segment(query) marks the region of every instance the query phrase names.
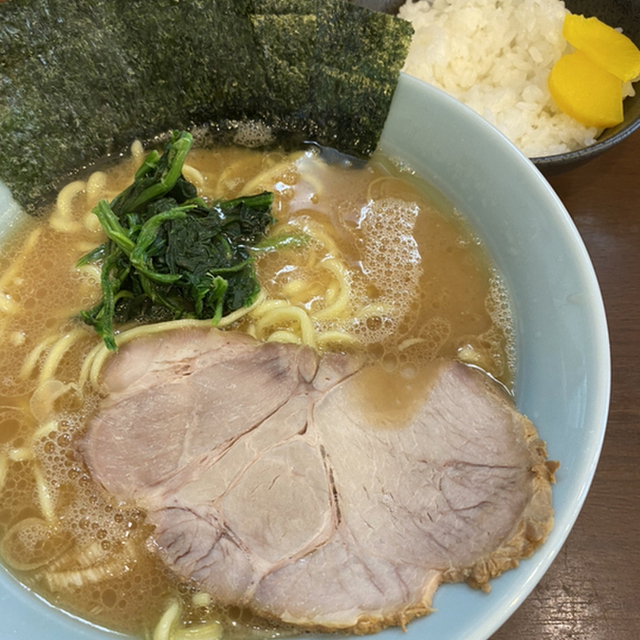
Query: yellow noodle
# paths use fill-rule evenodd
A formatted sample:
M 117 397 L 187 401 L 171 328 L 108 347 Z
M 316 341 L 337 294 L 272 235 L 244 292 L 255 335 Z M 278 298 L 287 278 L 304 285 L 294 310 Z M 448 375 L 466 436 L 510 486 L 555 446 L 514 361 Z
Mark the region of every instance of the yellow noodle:
M 134 167 L 134 173 L 139 169 L 147 155 L 143 146 L 140 140 L 135 140 L 130 147 L 130 152 Z
M 62 396 L 72 390 L 77 392 L 78 386 L 73 383 L 65 383 L 52 377 L 37 386 L 29 401 L 29 407 L 31 413 L 37 421 L 47 420 L 54 411 L 55 401 Z
M 351 293 L 349 284 L 346 275 L 346 268 L 338 257 L 340 252 L 336 244 L 321 224 L 314 221 L 306 221 L 303 226 L 305 232 L 326 248 L 331 257 L 318 263 L 317 251 L 313 245 L 309 246 L 306 268 L 311 269 L 318 266 L 325 268 L 331 271 L 338 282 L 330 284 L 325 293 L 325 307 L 313 313 L 313 317 L 318 320 L 327 320 L 343 316 L 347 309 Z M 283 294 L 289 297 L 290 303 L 296 304 L 309 301 L 314 292 L 308 287 L 309 296 L 305 298 L 295 294 L 303 292 L 308 285 L 303 281 L 294 281 L 283 286 Z M 290 224 L 278 227 L 275 234 L 286 229 L 294 229 Z
M 288 222 L 284 222 L 284 223 L 276 221 L 274 224 L 272 224 L 269 230 L 269 235 L 276 236 L 282 233 L 291 233 L 295 231 L 295 228 L 291 226 Z
M 372 303 L 362 308 L 356 315 L 356 319 L 361 320 L 365 320 L 369 318 L 376 317 L 381 317 L 389 314 L 391 310 L 390 305 L 382 303 Z
M 425 342 L 425 338 L 413 338 L 411 339 L 407 339 L 402 342 L 398 347 L 398 351 L 403 351 L 417 344 Z
M 316 248 L 312 245 L 307 248 L 307 261 L 305 267 L 309 269 L 315 268 L 319 261 L 318 250 L 317 252 Z
M 80 567 L 85 568 L 96 565 L 109 555 L 102 547 L 99 541 L 96 540 L 90 543 L 81 550 L 75 557 L 75 564 Z
M 0 291 L 0 312 L 8 314 L 14 314 L 18 312 L 20 308 L 21 308 L 19 304 L 14 301 L 9 294 Z
M 99 231 L 102 227 L 98 218 L 91 209 L 85 215 L 83 219 L 83 225 L 88 231 L 95 232 Z M 91 248 L 87 248 L 84 252 L 88 252 Z M 92 249 L 95 248 L 95 243 L 94 243 Z
M 286 223 L 277 224 L 271 227 L 269 234 L 270 237 L 277 237 L 278 235 L 291 234 L 298 234 L 301 230 L 313 239 L 313 234 L 301 225 L 295 225 L 285 222 Z M 316 248 L 313 243 L 309 243 L 305 248 L 305 252 L 307 256 L 306 268 L 312 268 L 318 263 L 318 253 Z M 323 244 L 320 240 L 316 239 L 318 244 Z
M 97 202 L 101 197 L 106 187 L 107 181 L 107 174 L 101 171 L 95 171 L 89 177 L 86 184 L 86 194 L 89 201 Z
M 321 179 L 316 175 L 312 173 L 306 172 L 301 172 L 300 177 L 301 181 L 308 183 L 313 189 L 313 195 L 320 196 L 324 195 L 324 188 Z
M 198 607 L 207 607 L 211 605 L 212 599 L 211 595 L 208 593 L 203 591 L 193 594 L 192 598 L 192 602 L 193 606 Z
M 20 253 L 12 262 L 10 266 L 0 279 L 0 291 L 5 291 L 18 273 L 22 272 L 24 265 L 30 260 L 30 253 L 34 250 L 42 232 L 42 227 L 36 227 L 31 232 L 25 242 Z
M 256 329 L 254 325 L 250 325 L 246 330 L 246 333 L 255 339 L 257 339 L 257 333 Z
M 264 301 L 267 295 L 261 290 L 253 304 L 249 306 L 241 308 L 223 317 L 217 325 L 217 328 L 223 328 L 231 325 L 241 318 L 250 313 L 256 308 L 260 306 Z
M 484 366 L 483 368 L 487 369 L 487 355 L 470 345 L 467 345 L 458 350 L 457 357 L 460 361 L 471 365 Z
M 200 189 L 204 186 L 205 180 L 203 174 L 193 166 L 185 163 L 182 169 L 182 173 L 186 180 L 194 184 L 196 188 Z
M 332 304 L 335 301 L 342 289 L 340 281 L 332 280 L 327 287 L 324 298 L 325 298 L 325 306 Z
M 4 485 L 6 478 L 8 470 L 9 460 L 8 455 L 6 451 L 2 450 L 0 453 L 0 492 Z
M 223 197 L 227 190 L 226 182 L 229 176 L 236 175 L 239 168 L 251 160 L 246 159 L 240 159 L 230 164 L 222 171 L 220 173 L 214 189 L 212 195 L 217 198 Z
M 49 435 L 51 433 L 58 430 L 59 424 L 57 420 L 53 419 L 48 421 L 44 423 L 37 429 L 33 435 L 32 440 L 34 443 Z
M 375 199 L 373 192 L 373 188 L 389 180 L 396 180 L 388 176 L 382 176 L 377 178 L 370 182 L 367 188 L 367 200 L 371 201 Z
M 298 295 L 302 292 L 308 288 L 309 283 L 303 280 L 298 279 L 298 280 L 289 281 L 282 286 L 281 289 L 282 294 L 288 297 Z
M 52 378 L 65 354 L 78 340 L 87 335 L 87 332 L 83 329 L 74 329 L 56 342 L 50 350 L 41 368 L 39 378 L 39 385 Z
M 269 235 L 276 236 L 282 234 L 292 234 L 300 232 L 300 226 L 287 221 L 282 222 L 277 222 L 271 226 L 269 231 Z
M 270 334 L 269 335 L 266 340 L 268 342 L 276 342 L 287 343 L 300 344 L 300 337 L 295 334 L 291 331 L 287 330 L 277 330 Z
M 171 636 L 171 640 L 218 640 L 222 637 L 223 629 L 222 625 L 217 622 L 213 622 L 203 625 L 194 626 L 187 628 L 175 630 Z
M 346 276 L 345 269 L 339 260 L 332 258 L 319 263 L 326 269 L 329 270 L 339 283 L 340 287 L 339 292 L 334 301 L 324 308 L 313 312 L 313 317 L 318 320 L 325 320 L 331 318 L 339 318 L 343 317 L 348 308 L 349 301 L 351 292 L 349 283 Z
M 79 569 L 88 568 L 97 564 L 105 559 L 108 554 L 102 547 L 99 540 L 94 540 L 79 550 L 74 548 L 52 560 L 47 566 L 47 569 L 53 572 L 64 571 L 74 568 Z
M 40 568 L 52 561 L 57 555 L 65 551 L 71 543 L 70 539 L 56 530 L 51 524 L 41 518 L 32 516 L 23 518 L 13 524 L 0 543 L 0 554 L 11 567 L 20 571 L 29 571 Z
M 94 347 L 84 359 L 78 379 L 78 386 L 81 390 L 83 388 L 89 378 L 89 376 L 94 360 L 98 353 L 100 353 L 104 346 L 103 342 L 101 341 Z
M 56 203 L 56 207 L 49 219 L 50 226 L 55 230 L 60 232 L 71 233 L 78 231 L 80 226 L 72 217 L 72 201 L 76 196 L 84 191 L 86 182 L 78 180 L 68 184 L 59 192 Z
M 141 141 L 136 139 L 132 143 L 130 147 L 130 153 L 133 158 L 138 158 L 145 154 L 144 148 Z
M 323 348 L 330 344 L 336 344 L 346 346 L 352 346 L 358 344 L 359 340 L 353 335 L 340 331 L 326 331 L 317 334 L 317 343 L 320 348 Z
M 57 591 L 85 587 L 89 584 L 99 583 L 107 579 L 115 578 L 124 574 L 131 570 L 131 564 L 136 558 L 135 550 L 130 542 L 125 548 L 122 554 L 119 554 L 110 560 L 98 565 L 80 569 L 74 569 L 62 571 L 47 571 L 44 575 L 49 587 L 51 591 Z
M 320 283 L 316 282 L 310 282 L 303 280 L 296 280 L 284 284 L 281 288 L 282 294 L 287 297 L 290 303 L 297 306 L 301 305 L 305 305 L 310 302 L 314 298 L 321 296 L 325 293 Z
M 52 335 L 46 338 L 35 347 L 27 356 L 24 361 L 19 374 L 20 379 L 25 380 L 31 376 L 39 358 L 48 347 L 56 341 L 57 337 L 58 336 Z
M 95 249 L 97 245 L 96 243 L 91 241 L 85 240 L 81 240 L 75 243 L 75 247 L 79 255 L 83 255 Z M 80 270 L 95 270 L 100 274 L 100 268 L 94 263 L 90 263 L 82 266 L 77 268 Z
M 280 299 L 273 299 L 269 300 L 266 300 L 259 305 L 256 306 L 250 313 L 251 317 L 259 318 L 266 314 L 269 311 L 275 308 L 283 307 L 290 305 L 287 301 Z
M 303 230 L 309 235 L 323 245 L 328 250 L 326 251 L 334 256 L 340 255 L 340 252 L 335 242 L 320 223 L 312 220 L 306 220 L 303 225 Z
M 28 447 L 23 446 L 10 449 L 8 453 L 9 459 L 14 462 L 21 462 L 28 461 L 34 459 L 35 455 L 32 449 Z
M 170 640 L 172 629 L 178 621 L 180 613 L 180 603 L 177 601 L 172 601 L 161 617 L 153 633 L 153 640 Z
M 334 257 L 326 259 L 321 262 L 320 266 L 328 270 L 339 280 L 345 281 L 346 277 L 346 268 L 342 261 Z
M 33 466 L 33 472 L 36 480 L 37 492 L 39 502 L 41 511 L 44 518 L 47 522 L 53 522 L 55 518 L 54 498 L 46 481 L 38 463 Z
M 314 347 L 316 346 L 315 331 L 312 322 L 308 315 L 304 310 L 297 307 L 287 306 L 272 309 L 265 314 L 257 321 L 256 326 L 259 336 L 269 326 L 280 326 L 293 322 L 297 323 L 300 330 L 302 343 Z
M 271 188 L 277 182 L 277 178 L 283 174 L 286 170 L 294 169 L 296 160 L 303 154 L 301 153 L 291 154 L 283 160 L 264 170 L 246 183 L 243 188 L 243 191 L 248 194 L 261 190 Z
M 141 140 L 134 140 L 129 148 L 129 152 L 132 158 L 144 158 L 145 153 L 144 151 L 144 147 L 140 141 Z
M 407 184 L 404 180 L 397 177 L 389 176 L 381 176 L 369 183 L 367 190 L 367 200 L 372 201 L 378 201 L 385 198 L 391 197 L 395 197 L 398 192 L 401 193 L 406 191 Z M 384 184 L 396 185 L 399 191 L 395 192 L 391 191 L 385 191 Z M 374 192 L 375 189 L 381 186 L 377 193 Z

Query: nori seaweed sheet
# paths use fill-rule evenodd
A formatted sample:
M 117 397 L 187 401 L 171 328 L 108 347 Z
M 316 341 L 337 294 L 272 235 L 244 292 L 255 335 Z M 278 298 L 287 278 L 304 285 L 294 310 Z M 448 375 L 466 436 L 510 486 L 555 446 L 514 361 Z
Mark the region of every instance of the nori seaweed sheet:
M 114 0 L 11 0 L 0 4 L 0 179 L 10 188 L 15 199 L 30 213 L 47 200 L 69 175 L 107 155 L 122 153 L 135 137 L 147 141 L 171 129 L 246 120 L 260 120 L 280 131 L 290 132 L 360 157 L 373 152 L 384 124 L 400 68 L 405 59 L 412 32 L 410 23 L 339 0 Z

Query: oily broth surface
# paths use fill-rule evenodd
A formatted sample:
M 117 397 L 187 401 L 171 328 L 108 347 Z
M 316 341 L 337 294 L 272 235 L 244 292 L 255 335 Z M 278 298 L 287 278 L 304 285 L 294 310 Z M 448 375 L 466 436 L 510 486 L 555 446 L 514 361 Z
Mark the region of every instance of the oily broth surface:
M 4 558 L 19 579 L 56 605 L 104 627 L 148 637 L 171 601 L 181 603 L 181 626 L 220 622 L 228 637 L 276 636 L 288 630 L 266 626 L 241 610 L 221 611 L 211 607 L 196 586 L 172 575 L 159 560 L 148 540 L 152 530 L 136 505 L 120 505 L 93 482 L 78 452 L 78 443 L 100 396 L 86 384 L 82 393 L 72 386 L 78 379 L 83 359 L 99 341 L 92 332 L 72 317 L 100 299 L 98 272 L 75 270 L 77 258 L 104 240 L 92 220 L 91 208 L 100 197 L 110 198 L 127 186 L 141 158 L 140 154 L 109 171 L 94 189 L 89 182 L 72 197 L 64 215 L 53 213 L 57 226 L 31 220 L 3 251 L 0 261 L 0 338 L 0 535 L 4 550 L 23 559 Z M 439 202 L 436 210 L 427 186 L 381 157 L 356 169 L 347 158 L 325 166 L 313 150 L 294 157 L 239 148 L 191 151 L 184 174 L 206 198 L 229 198 L 266 189 L 276 192 L 273 213 L 278 222 L 273 232 L 310 236 L 305 246 L 266 253 L 256 262 L 257 273 L 269 300 L 285 299 L 310 315 L 319 334 L 356 336 L 357 341 L 330 341 L 317 345 L 318 350 L 361 351 L 385 371 L 361 391 L 363 406 L 379 407 L 380 389 L 392 378 L 408 381 L 397 393 L 403 407 L 410 407 L 421 392 L 422 367 L 435 357 L 461 357 L 481 367 L 510 388 L 514 356 L 511 338 L 511 320 L 506 294 L 485 253 L 460 216 Z M 286 318 L 278 328 L 248 315 L 233 327 L 267 338 L 274 329 L 295 334 L 296 327 Z M 42 383 L 51 351 L 66 336 L 72 336 L 51 377 Z M 322 314 L 323 309 L 338 307 L 337 278 L 349 294 L 341 313 Z M 375 408 L 383 417 L 377 423 L 388 428 L 384 416 L 405 415 L 397 406 Z M 326 267 L 338 255 L 340 269 Z M 34 367 L 24 369 L 31 353 Z M 337 288 L 333 299 L 325 292 Z
M 407 172 L 401 172 L 383 157 L 377 157 L 365 168 L 345 171 L 343 166 L 324 165 L 319 172 L 314 162 L 299 161 L 300 181 L 295 194 L 281 201 L 277 216 L 281 228 L 290 219 L 290 228 L 305 230 L 309 225 L 331 234 L 347 267 L 350 286 L 349 312 L 343 320 L 333 317 L 325 321 L 325 329 L 338 329 L 354 334 L 372 359 L 381 361 L 388 370 L 398 370 L 410 376 L 412 371 L 436 357 L 459 357 L 482 368 L 510 389 L 515 359 L 510 308 L 506 291 L 499 277 L 492 268 L 484 247 L 471 232 L 464 219 L 425 184 Z M 274 297 L 292 282 L 304 282 L 306 291 L 323 291 L 331 286 L 330 279 L 318 279 L 324 272 L 306 269 L 309 253 L 316 250 L 312 242 L 307 249 L 267 254 L 257 265 L 263 287 Z M 313 175 L 321 178 L 321 185 L 307 182 L 307 164 L 314 168 Z M 310 302 L 298 302 L 312 311 L 315 301 L 311 295 Z

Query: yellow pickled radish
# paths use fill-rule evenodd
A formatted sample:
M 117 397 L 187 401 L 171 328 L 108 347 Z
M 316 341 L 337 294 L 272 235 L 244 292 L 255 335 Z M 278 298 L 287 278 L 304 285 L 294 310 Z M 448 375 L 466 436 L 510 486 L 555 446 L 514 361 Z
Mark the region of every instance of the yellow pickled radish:
M 552 97 L 560 109 L 565 113 L 586 126 L 604 128 L 616 125 L 623 121 L 622 81 L 617 77 L 597 65 L 584 53 L 579 50 L 561 57 L 552 69 L 548 77 L 548 86 Z
M 598 65 L 623 81 L 630 81 L 640 76 L 640 49 L 626 36 L 594 17 L 586 18 L 582 15 L 566 14 L 563 26 L 563 36 L 575 48 L 582 51 Z

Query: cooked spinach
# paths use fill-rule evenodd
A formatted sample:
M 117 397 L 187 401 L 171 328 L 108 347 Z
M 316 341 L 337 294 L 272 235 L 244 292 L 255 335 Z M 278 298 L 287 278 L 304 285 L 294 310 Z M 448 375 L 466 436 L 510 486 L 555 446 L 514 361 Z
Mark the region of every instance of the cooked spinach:
M 222 316 L 252 303 L 260 290 L 253 266 L 252 248 L 263 240 L 267 228 L 273 220 L 270 213 L 273 195 L 269 192 L 208 204 L 197 196 L 195 187 L 182 176 L 182 167 L 193 138 L 188 132 L 174 132 L 161 155 L 151 152 L 135 175 L 133 183 L 109 203 L 103 199 L 93 210 L 108 238 L 106 242 L 83 257 L 77 266 L 101 260 L 102 299 L 94 308 L 81 312 L 82 320 L 94 327 L 109 349 L 116 350 L 114 323 L 136 319 L 159 320 L 173 318 L 211 318 L 215 325 Z

